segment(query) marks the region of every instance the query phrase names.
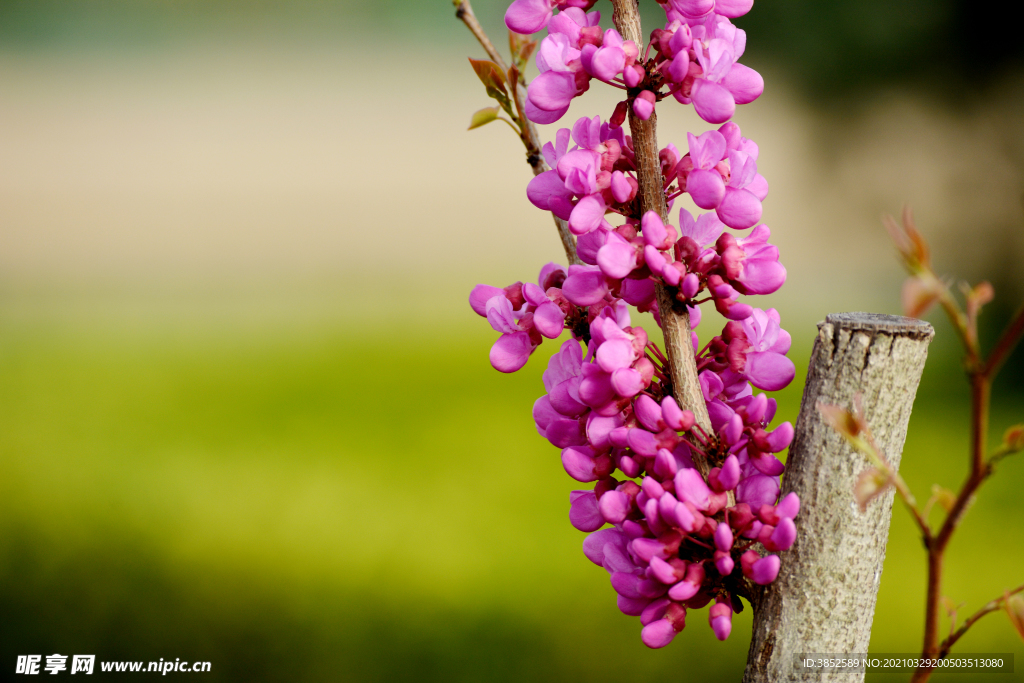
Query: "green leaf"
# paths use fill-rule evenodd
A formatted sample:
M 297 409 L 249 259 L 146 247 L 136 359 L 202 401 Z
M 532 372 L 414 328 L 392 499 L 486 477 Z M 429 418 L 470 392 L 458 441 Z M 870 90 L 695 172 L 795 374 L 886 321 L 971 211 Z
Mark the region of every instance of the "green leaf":
M 496 100 L 504 111 L 514 120 L 518 120 L 510 99 L 507 95 L 492 88 L 488 88 L 487 93 L 491 98 Z
M 947 513 L 952 511 L 957 499 L 956 495 L 951 491 L 937 484 L 932 486 L 933 498 Z
M 499 67 L 493 62 L 486 60 L 477 60 L 470 58 L 469 60 L 478 77 L 488 90 L 489 94 L 491 89 L 499 91 L 507 96 L 505 75 Z
M 499 107 L 488 107 L 479 110 L 472 115 L 471 122 L 468 131 L 485 125 L 493 121 L 497 120 L 499 113 Z
M 527 63 L 538 45 L 537 41 L 531 39 L 527 36 L 516 33 L 510 30 L 509 33 L 509 44 L 511 53 L 513 56 L 513 64 L 518 70 L 521 73 L 525 64 Z
M 864 471 L 859 475 L 854 487 L 854 495 L 861 512 L 865 512 L 868 504 L 875 498 L 883 494 L 893 483 L 894 479 L 891 472 L 872 467 Z
M 1004 448 L 1011 453 L 1024 450 L 1024 424 L 1019 424 L 1009 428 L 1004 435 Z

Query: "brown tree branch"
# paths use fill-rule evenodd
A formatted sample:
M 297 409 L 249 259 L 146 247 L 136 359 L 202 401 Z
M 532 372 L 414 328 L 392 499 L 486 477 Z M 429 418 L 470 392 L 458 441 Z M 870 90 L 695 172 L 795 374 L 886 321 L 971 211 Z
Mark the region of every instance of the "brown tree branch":
M 454 3 L 456 7 L 456 18 L 462 21 L 473 34 L 484 49 L 492 61 L 504 72 L 508 72 L 508 66 L 504 61 L 502 57 L 488 37 L 476 17 L 469 0 L 456 0 Z
M 981 359 L 976 336 L 966 334 L 965 318 L 947 292 L 942 303 L 954 327 L 960 331 L 966 354 L 965 362 L 971 388 L 971 425 L 970 472 L 945 520 L 934 538 L 925 540 L 928 553 L 928 577 L 926 599 L 925 627 L 922 658 L 927 660 L 942 656 L 960 636 L 955 634 L 940 644 L 938 639 L 940 612 L 939 608 L 945 550 L 977 491 L 993 470 L 990 462 L 986 463 L 985 458 L 993 375 L 1024 332 L 1024 307 L 1001 336 L 987 362 Z M 922 666 L 917 669 L 911 679 L 916 683 L 927 681 L 933 669 Z M 984 614 L 980 613 L 964 623 L 963 632 Z
M 893 481 L 894 487 L 898 493 L 917 524 L 926 545 L 931 542 L 933 535 L 932 529 L 928 523 L 926 518 L 917 507 L 916 501 L 909 488 L 898 472 L 893 471 Z
M 699 426 L 708 434 L 713 432 L 699 383 L 688 315 L 685 307 L 676 303 L 671 290 L 659 284 L 657 288 L 659 310 L 665 342 L 673 393 L 681 408 L 692 411 Z M 629 123 L 636 163 L 641 213 L 655 210 L 668 223 L 668 213 L 664 194 L 656 132 L 656 113 L 647 120 L 641 120 L 630 108 Z M 634 41 L 642 53 L 644 43 L 636 0 L 611 0 L 614 7 L 613 22 L 624 39 Z M 694 451 L 694 462 L 705 477 L 710 469 L 704 457 Z

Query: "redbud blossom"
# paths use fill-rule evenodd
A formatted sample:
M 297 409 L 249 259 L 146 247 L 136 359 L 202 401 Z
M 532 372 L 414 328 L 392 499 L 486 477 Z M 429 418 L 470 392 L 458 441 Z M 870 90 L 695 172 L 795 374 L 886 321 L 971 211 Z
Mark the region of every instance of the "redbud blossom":
M 663 0 L 666 23 L 653 31 L 645 53 L 612 28 L 602 28 L 593 0 L 514 0 L 504 16 L 510 29 L 526 34 L 548 29 L 536 52 L 537 77 L 528 85 L 524 113 L 530 121 L 549 124 L 564 117 L 574 99 L 602 82 L 628 91 L 607 120 L 583 117 L 541 148 L 548 170 L 532 178 L 525 191 L 531 204 L 567 222 L 581 264 L 544 266 L 536 283 L 516 283 L 505 288 L 478 285 L 470 295 L 470 306 L 500 334 L 489 353 L 492 366 L 506 373 L 520 369 L 543 341 L 571 331 L 542 374 L 545 393 L 532 406 L 537 432 L 559 449 L 561 465 L 572 480 L 590 485 L 569 493 L 569 522 L 587 535 L 582 546 L 586 557 L 606 570 L 620 611 L 640 619 L 642 642 L 653 648 L 664 647 L 685 627 L 687 610 L 709 607 L 708 622 L 717 639 L 727 638 L 747 580 L 764 586 L 775 580 L 783 563 L 779 555 L 797 543 L 800 502 L 794 493 L 779 500 L 784 465 L 778 456 L 793 442 L 792 424 L 773 424 L 776 401 L 755 390 L 776 391 L 791 383 L 796 368 L 787 357 L 791 340 L 777 311 L 756 309 L 745 297 L 774 293 L 788 277 L 767 227 L 759 224 L 769 184 L 758 172 L 759 148 L 730 120 L 736 108 L 759 97 L 765 84 L 758 73 L 738 62 L 746 48 L 746 34 L 729 21 L 750 11 L 753 0 Z M 633 141 L 622 127 L 629 111 L 647 120 L 670 95 L 719 128 L 687 136 L 686 154 L 670 142 L 657 154 L 666 206 L 685 192 L 705 214 L 679 210 L 677 226 L 642 207 Z M 630 317 L 629 305 L 662 320 L 657 293 L 661 287 L 679 311 L 685 305 L 693 330 L 700 324 L 702 303 L 709 302 L 730 322 L 702 346 L 695 330 L 692 336 L 698 380 L 712 428 L 698 428 L 694 414 L 676 402 L 666 355 Z

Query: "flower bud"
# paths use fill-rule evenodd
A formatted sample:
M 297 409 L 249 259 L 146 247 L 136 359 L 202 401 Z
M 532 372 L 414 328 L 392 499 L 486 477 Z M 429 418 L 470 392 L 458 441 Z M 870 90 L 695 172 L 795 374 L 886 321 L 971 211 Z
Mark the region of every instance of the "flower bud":
M 1024 450 L 1024 424 L 1020 424 L 1012 427 L 1007 430 L 1003 438 L 1004 448 L 1011 452 L 1015 452 Z
M 612 128 L 617 128 L 621 127 L 626 118 L 628 109 L 628 102 L 624 100 L 618 103 L 615 108 L 612 115 L 609 120 L 609 123 Z
M 656 97 L 652 91 L 644 90 L 639 93 L 634 100 L 633 106 L 633 110 L 636 116 L 642 120 L 648 120 L 655 110 Z
M 718 598 L 715 605 L 712 606 L 709 611 L 709 622 L 718 640 L 723 641 L 728 638 L 731 631 L 732 619 L 732 611 L 730 602 L 724 598 Z

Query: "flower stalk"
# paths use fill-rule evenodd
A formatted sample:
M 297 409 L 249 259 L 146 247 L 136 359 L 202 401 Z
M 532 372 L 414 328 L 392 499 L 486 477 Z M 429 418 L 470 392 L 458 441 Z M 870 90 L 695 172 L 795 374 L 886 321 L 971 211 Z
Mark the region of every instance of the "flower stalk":
M 711 423 L 699 383 L 694 351 L 690 341 L 692 333 L 688 313 L 684 306 L 677 305 L 672 292 L 660 282 L 656 289 L 673 395 L 683 409 L 692 411 L 699 426 L 707 432 L 711 431 Z M 636 160 L 640 212 L 655 211 L 665 223 L 669 220 L 656 133 L 657 116 L 654 112 L 645 120 L 640 118 L 631 107 L 628 118 Z M 614 7 L 613 22 L 623 37 L 639 45 L 643 44 L 640 16 L 636 0 L 611 0 Z M 707 476 L 710 467 L 705 457 L 699 456 L 695 461 L 702 474 Z

